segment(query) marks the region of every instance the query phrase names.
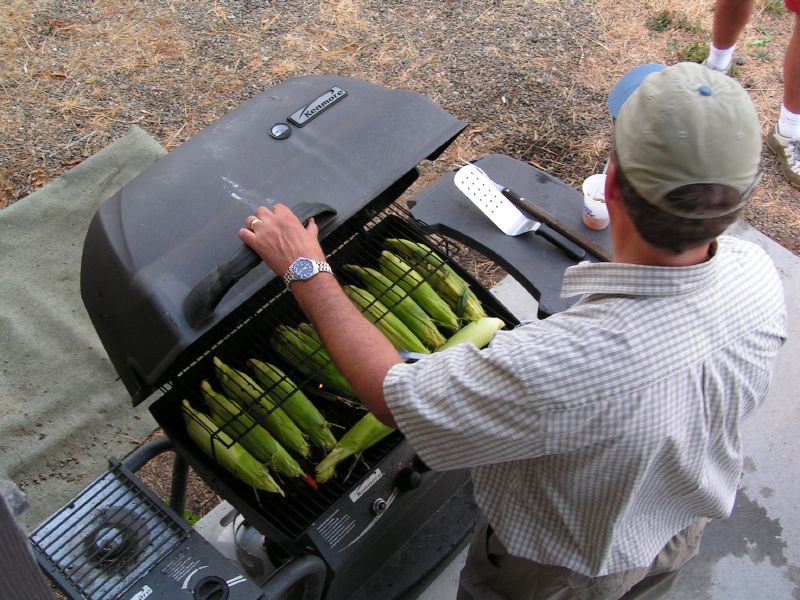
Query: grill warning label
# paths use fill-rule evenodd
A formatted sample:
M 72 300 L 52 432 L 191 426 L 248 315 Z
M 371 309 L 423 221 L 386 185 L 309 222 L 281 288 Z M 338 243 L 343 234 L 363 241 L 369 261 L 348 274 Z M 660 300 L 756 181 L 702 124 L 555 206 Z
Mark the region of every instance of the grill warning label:
M 337 510 L 316 528 L 322 538 L 331 548 L 335 548 L 353 529 L 356 525 L 356 522 L 352 516 Z

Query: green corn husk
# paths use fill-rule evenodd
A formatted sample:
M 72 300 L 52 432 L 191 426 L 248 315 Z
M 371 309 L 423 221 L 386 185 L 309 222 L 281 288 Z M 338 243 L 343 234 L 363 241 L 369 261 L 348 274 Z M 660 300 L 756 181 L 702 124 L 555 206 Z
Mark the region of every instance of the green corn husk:
M 359 278 L 369 292 L 381 302 L 411 330 L 429 350 L 433 350 L 445 343 L 446 339 L 441 333 L 432 319 L 417 303 L 412 297 L 379 271 L 368 267 L 361 267 L 357 265 L 345 265 L 344 269 Z
M 236 440 L 259 461 L 278 473 L 291 477 L 304 477 L 304 472 L 298 463 L 268 431 L 258 424 L 234 401 L 213 389 L 209 382 L 204 380 L 201 384 L 202 395 L 211 412 L 211 417 L 215 422 L 227 435 Z
M 391 281 L 414 299 L 421 308 L 429 315 L 436 325 L 452 332 L 457 331 L 460 326 L 458 317 L 453 311 L 448 303 L 438 295 L 431 285 L 416 271 L 394 253 L 384 250 L 379 257 L 379 264 L 381 272 Z
M 272 398 L 274 402 L 282 408 L 315 445 L 326 450 L 332 449 L 336 444 L 336 439 L 330 430 L 330 425 L 325 418 L 307 397 L 284 372 L 274 365 L 255 359 L 248 359 L 246 363 L 253 373 L 258 381 Z
M 438 349 L 441 351 L 462 343 L 471 343 L 477 347 L 482 348 L 488 345 L 497 331 L 503 328 L 505 324 L 501 319 L 492 317 L 484 317 L 466 325 L 455 334 L 448 339 L 446 343 Z
M 304 334 L 311 337 L 315 343 L 321 346 L 323 345 L 321 338 L 316 330 L 310 323 L 306 322 L 301 322 L 297 328 Z
M 199 448 L 219 465 L 241 481 L 256 489 L 271 493 L 277 493 L 284 497 L 284 492 L 271 476 L 266 467 L 252 456 L 242 445 L 235 443 L 206 415 L 192 408 L 187 400 L 183 400 L 182 407 L 183 416 L 188 435 Z
M 415 269 L 419 269 L 428 280 L 434 289 L 444 298 L 457 314 L 469 321 L 474 321 L 480 318 L 487 316 L 479 300 L 469 287 L 468 283 L 455 272 L 442 258 L 426 245 L 399 238 L 387 238 L 386 243 L 393 249 L 409 260 Z
M 367 413 L 349 430 L 344 434 L 335 447 L 316 467 L 316 480 L 321 483 L 327 482 L 334 477 L 337 465 L 350 456 L 358 455 L 383 439 L 395 430 L 385 425 L 370 413 Z
M 320 342 L 312 336 L 303 332 L 299 329 L 285 325 L 278 325 L 273 336 L 269 340 L 270 345 L 285 362 L 333 393 L 348 398 L 355 398 L 355 393 L 347 380 L 338 370 Z
M 348 296 L 368 319 L 380 330 L 396 349 L 422 353 L 430 353 L 426 347 L 414 333 L 395 315 L 371 294 L 362 288 L 356 286 L 346 285 L 342 287 Z
M 300 430 L 286 413 L 272 401 L 260 386 L 248 375 L 230 367 L 222 362 L 219 358 L 214 357 L 215 373 L 225 395 L 238 401 L 253 418 L 270 432 L 287 448 L 306 458 L 310 455 L 310 446 Z

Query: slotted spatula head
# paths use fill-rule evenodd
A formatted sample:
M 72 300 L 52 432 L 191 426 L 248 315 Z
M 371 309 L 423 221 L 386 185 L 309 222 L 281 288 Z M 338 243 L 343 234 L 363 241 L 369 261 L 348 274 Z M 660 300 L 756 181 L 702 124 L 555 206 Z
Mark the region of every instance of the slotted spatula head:
M 539 223 L 528 218 L 501 193 L 489 177 L 479 168 L 470 164 L 459 169 L 454 178 L 454 182 L 457 188 L 471 201 L 502 231 L 508 235 L 515 236 L 536 229 Z

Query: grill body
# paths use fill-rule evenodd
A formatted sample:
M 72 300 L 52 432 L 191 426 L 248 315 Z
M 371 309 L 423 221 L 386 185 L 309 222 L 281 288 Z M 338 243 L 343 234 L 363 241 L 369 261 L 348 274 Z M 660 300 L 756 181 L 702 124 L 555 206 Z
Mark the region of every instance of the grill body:
M 343 464 L 340 476 L 314 490 L 299 480 L 284 481 L 285 499 L 272 494 L 258 494 L 207 459 L 187 436 L 178 407 L 182 399 L 198 400 L 199 383 L 212 372 L 211 361 L 214 356 L 238 368 L 252 356 L 280 365 L 309 395 L 330 421 L 348 428 L 364 413 L 327 398 L 314 396 L 314 384 L 275 354 L 266 340 L 278 324 L 297 325 L 304 317 L 283 285 L 276 280 L 258 292 L 209 337 L 193 346 L 190 361 L 184 368 L 179 362 L 164 395 L 151 405 L 152 414 L 194 470 L 266 537 L 269 547 L 278 557 L 297 556 L 310 552 L 323 558 L 330 571 L 328 599 L 359 597 L 392 598 L 401 590 L 395 570 L 393 588 L 389 590 L 381 575 L 371 578 L 398 554 L 417 557 L 417 562 L 404 568 L 414 570 L 414 577 L 407 577 L 406 586 L 411 586 L 428 572 L 469 533 L 479 514 L 471 498 L 467 471 L 441 473 L 428 471 L 398 431 L 364 452 L 359 461 Z M 342 274 L 344 264 L 374 265 L 387 237 L 398 237 L 421 241 L 447 255 L 446 238 L 425 236 L 422 228 L 402 209 L 395 207 L 370 215 L 367 209 L 331 235 L 324 244 L 335 273 Z M 503 319 L 510 327 L 516 323 L 514 317 L 456 263 L 449 263 L 471 286 L 489 313 Z M 319 455 L 307 463 L 310 471 Z
M 418 94 L 391 90 L 353 79 L 323 76 L 294 78 L 243 104 L 153 165 L 100 206 L 88 230 L 81 268 L 81 295 L 98 335 L 135 404 L 157 391 L 162 392 L 149 408 L 183 459 L 217 492 L 263 534 L 273 562 L 290 561 L 310 555 L 321 557 L 328 571 L 326 598 L 395 598 L 435 567 L 470 531 L 477 517 L 465 471 L 430 473 L 398 431 L 339 467 L 339 476 L 315 490 L 298 479 L 281 481 L 286 497 L 256 492 L 223 470 L 188 438 L 179 407 L 184 399 L 201 405 L 200 381 L 213 378 L 212 360 L 214 356 L 241 370 L 248 358 L 278 363 L 342 433 L 365 413 L 328 397 L 304 375 L 277 356 L 266 341 L 278 324 L 297 325 L 305 319 L 278 277 L 262 265 L 236 275 L 204 322 L 188 319 L 183 302 L 210 273 L 220 269 L 243 247 L 234 234 L 257 205 L 279 201 L 293 208 L 306 201 L 322 202 L 328 209 L 320 222 L 322 244 L 337 275 L 348 262 L 373 267 L 386 237 L 403 237 L 423 241 L 448 257 L 447 239 L 426 237 L 420 224 L 393 203 L 417 177 L 417 163 L 434 158 L 466 125 Z M 515 319 L 455 263 L 450 263 L 471 285 L 490 313 L 513 325 Z M 318 451 L 300 465 L 309 473 L 322 456 Z

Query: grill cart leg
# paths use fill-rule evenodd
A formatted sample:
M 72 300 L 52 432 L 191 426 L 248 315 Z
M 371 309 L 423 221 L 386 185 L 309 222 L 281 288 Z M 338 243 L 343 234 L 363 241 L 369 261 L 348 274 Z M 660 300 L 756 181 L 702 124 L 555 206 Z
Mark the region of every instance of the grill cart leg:
M 322 559 L 314 555 L 305 555 L 288 563 L 279 569 L 262 587 L 266 598 L 283 598 L 299 583 L 304 580 L 302 600 L 321 600 L 327 573 L 327 569 Z
M 170 494 L 170 507 L 179 515 L 183 514 L 184 509 L 189 466 L 183 458 L 176 452 L 173 467 Z M 122 463 L 127 468 L 134 473 L 155 457 L 167 451 L 173 450 L 172 442 L 167 437 L 160 437 L 151 441 L 132 452 Z

